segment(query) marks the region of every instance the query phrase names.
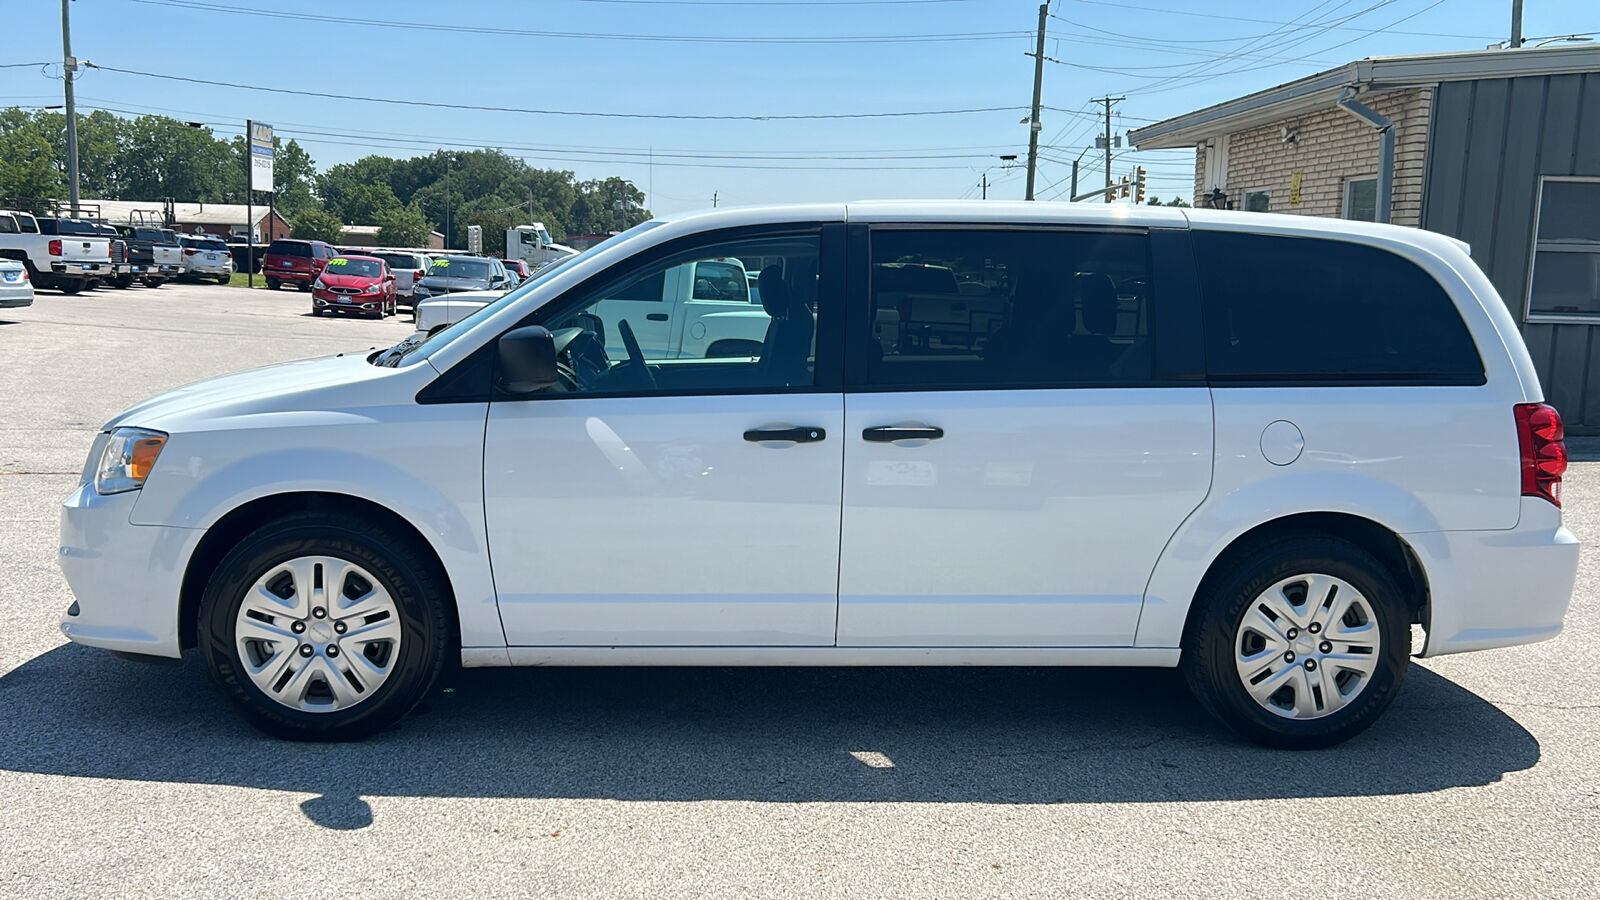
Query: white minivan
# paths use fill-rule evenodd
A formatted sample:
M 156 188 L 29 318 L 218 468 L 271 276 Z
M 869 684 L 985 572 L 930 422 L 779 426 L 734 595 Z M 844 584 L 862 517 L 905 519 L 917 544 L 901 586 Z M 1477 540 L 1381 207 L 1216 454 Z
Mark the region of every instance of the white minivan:
M 1214 211 L 1048 204 L 874 202 L 713 211 L 642 224 L 444 329 L 377 352 L 298 361 L 195 383 L 141 403 L 107 422 L 62 513 L 61 563 L 76 597 L 61 625 L 71 641 L 130 654 L 176 658 L 191 647 L 248 720 L 274 736 L 355 739 L 396 723 L 427 693 L 449 657 L 468 665 L 1065 665 L 1182 667 L 1199 703 L 1250 739 L 1291 749 L 1331 745 L 1364 730 L 1395 698 L 1410 658 L 1534 642 L 1559 633 L 1577 572 L 1578 543 L 1562 523 L 1563 434 L 1507 308 L 1460 242 L 1422 231 L 1325 219 Z M 684 355 L 654 345 L 650 303 L 617 320 L 603 313 L 619 298 L 645 298 L 674 266 L 731 259 L 758 276 L 763 340 L 737 355 Z

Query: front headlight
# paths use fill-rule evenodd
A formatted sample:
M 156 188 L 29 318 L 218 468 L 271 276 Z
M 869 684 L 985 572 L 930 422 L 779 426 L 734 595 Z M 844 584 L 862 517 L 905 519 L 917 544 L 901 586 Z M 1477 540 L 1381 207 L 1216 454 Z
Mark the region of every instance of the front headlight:
M 318 278 L 314 280 L 313 285 L 312 284 L 313 289 L 325 289 L 326 286 L 319 276 Z
M 94 484 L 98 494 L 111 494 L 135 490 L 143 486 L 168 438 L 167 434 L 152 430 L 125 427 L 114 430 L 107 440 L 96 469 Z

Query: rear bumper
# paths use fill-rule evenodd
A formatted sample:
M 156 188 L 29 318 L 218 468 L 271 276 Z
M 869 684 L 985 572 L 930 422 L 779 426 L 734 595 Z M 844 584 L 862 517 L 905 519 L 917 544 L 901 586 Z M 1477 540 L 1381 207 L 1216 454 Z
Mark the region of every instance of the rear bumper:
M 59 276 L 67 276 L 100 277 L 110 273 L 112 265 L 108 262 L 52 262 L 50 271 Z
M 1428 578 L 1430 599 L 1427 621 L 1428 640 L 1422 656 L 1430 656 L 1531 643 L 1559 635 L 1574 589 L 1580 545 L 1576 537 L 1561 524 L 1560 510 L 1543 500 L 1523 497 L 1520 524 L 1511 530 L 1415 533 L 1402 535 L 1415 552 Z
M 174 658 L 181 656 L 177 615 L 183 569 L 204 532 L 198 529 L 133 525 L 128 521 L 139 492 L 101 496 L 88 484 L 80 486 L 62 503 L 59 562 L 76 600 L 59 623 L 63 634 L 75 643 L 122 652 Z
M 31 306 L 34 300 L 34 293 L 31 284 L 23 284 L 19 286 L 0 286 L 0 308 L 17 308 Z
M 269 267 L 263 267 L 262 272 L 264 276 L 281 282 L 292 283 L 309 283 L 315 280 L 316 276 L 314 273 L 290 270 L 280 270 Z

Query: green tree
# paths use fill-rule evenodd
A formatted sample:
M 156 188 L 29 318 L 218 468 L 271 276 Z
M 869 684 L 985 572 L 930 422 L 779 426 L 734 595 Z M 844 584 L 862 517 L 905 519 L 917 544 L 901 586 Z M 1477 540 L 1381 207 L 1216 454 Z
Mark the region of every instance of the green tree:
M 324 210 L 314 208 L 302 213 L 293 221 L 291 233 L 294 238 L 325 241 L 334 244 L 343 243 L 344 225 L 339 218 Z
M 1174 197 L 1172 200 L 1165 204 L 1166 206 L 1173 207 L 1189 207 L 1192 205 L 1179 197 Z
M 576 185 L 576 198 L 572 208 L 573 228 L 583 233 L 605 233 L 625 230 L 648 219 L 651 213 L 643 206 L 645 196 L 629 181 L 618 176 L 604 179 L 584 181 Z
M 394 247 L 424 247 L 432 228 L 431 223 L 422 213 L 419 206 L 414 203 L 406 208 L 397 207 L 381 214 L 375 221 L 380 227 L 377 237 L 379 245 Z
M 379 182 L 371 184 L 353 185 L 346 191 L 338 212 L 346 223 L 359 225 L 376 224 L 384 217 L 404 207 L 386 183 Z
M 38 116 L 31 116 L 18 108 L 0 109 L 0 196 L 19 198 L 46 198 L 67 196 L 66 185 L 50 133 Z

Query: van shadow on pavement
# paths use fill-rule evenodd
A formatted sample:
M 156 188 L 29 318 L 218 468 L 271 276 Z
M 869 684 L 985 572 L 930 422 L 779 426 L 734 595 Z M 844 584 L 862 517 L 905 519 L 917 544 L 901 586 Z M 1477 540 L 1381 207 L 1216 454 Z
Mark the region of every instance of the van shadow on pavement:
M 336 745 L 282 743 L 256 733 L 235 716 L 192 657 L 181 667 L 147 666 L 68 644 L 37 657 L 0 678 L 0 769 L 27 773 L 251 787 L 321 795 L 301 805 L 308 818 L 329 828 L 360 828 L 372 821 L 364 796 L 408 796 L 868 802 L 1119 803 L 1407 794 L 1486 784 L 1537 764 L 1541 751 L 1534 737 L 1494 705 L 1420 666 L 1413 666 L 1401 696 L 1373 730 L 1331 751 L 1290 753 L 1246 745 L 1197 710 L 1175 672 L 1164 670 L 949 668 L 913 669 L 641 669 L 607 668 L 467 670 L 448 673 L 439 690 L 399 728 L 363 743 Z

